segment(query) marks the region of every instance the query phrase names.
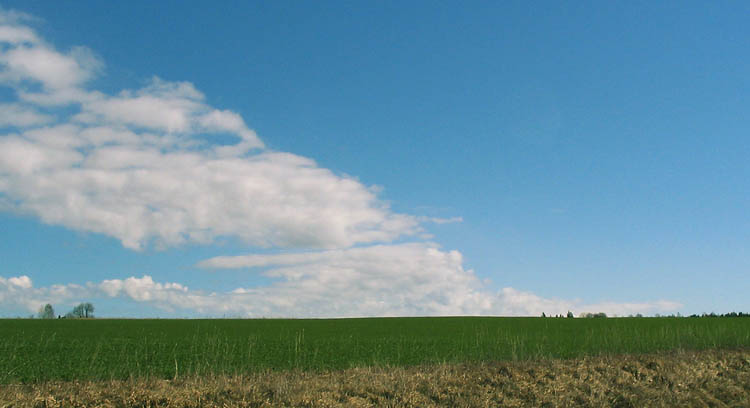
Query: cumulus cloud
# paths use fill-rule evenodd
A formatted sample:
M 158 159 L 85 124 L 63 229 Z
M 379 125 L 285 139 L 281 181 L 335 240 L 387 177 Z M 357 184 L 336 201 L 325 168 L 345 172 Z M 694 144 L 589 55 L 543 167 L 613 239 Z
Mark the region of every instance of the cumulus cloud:
M 0 9 L 0 84 L 14 88 L 21 98 L 42 104 L 50 104 L 69 103 L 85 95 L 80 86 L 93 77 L 102 69 L 103 63 L 89 50 L 84 47 L 73 47 L 69 52 L 59 52 L 37 35 L 32 28 L 24 24 L 32 20 L 28 15 Z
M 326 316 L 355 316 L 464 315 L 517 315 L 564 314 L 570 310 L 580 312 L 603 312 L 613 315 L 675 311 L 683 306 L 674 302 L 615 303 L 587 304 L 578 300 L 549 299 L 511 288 L 504 288 L 496 293 L 486 290 L 472 270 L 463 268 L 463 257 L 459 251 L 442 251 L 437 245 L 428 243 L 395 244 L 319 252 L 267 255 L 221 256 L 202 261 L 199 266 L 212 269 L 247 269 L 279 280 L 276 284 L 267 288 L 236 289 L 236 294 L 246 294 L 277 302 L 272 306 L 260 306 L 264 312 L 279 312 L 283 315 L 301 316 L 308 310 L 313 315 L 321 312 Z
M 53 117 L 47 114 L 41 113 L 33 108 L 19 104 L 4 104 L 0 103 L 0 128 L 9 127 L 27 127 L 37 125 L 43 125 L 53 121 Z
M 24 289 L 28 289 L 32 287 L 32 283 L 30 278 L 29 277 L 24 275 L 25 276 L 13 277 L 9 278 L 8 280 L 8 284 L 13 286 L 16 287 Z
M 35 312 L 43 305 L 49 303 L 58 307 L 66 305 L 71 306 L 80 302 L 96 299 L 118 297 L 157 306 L 163 310 L 170 311 L 177 307 L 188 308 L 196 308 L 200 302 L 192 302 L 193 298 L 210 298 L 216 295 L 209 295 L 192 293 L 184 286 L 177 283 L 164 283 L 154 282 L 150 276 L 132 277 L 122 280 L 106 280 L 97 283 L 89 282 L 84 285 L 72 284 L 57 284 L 46 287 L 34 287 L 31 279 L 27 276 L 4 278 L 0 276 L 0 307 L 13 307 L 18 306 L 30 312 Z
M 461 254 L 457 251 L 445 251 L 430 243 L 410 243 L 302 253 L 211 258 L 201 263 L 201 267 L 214 269 L 239 268 L 271 278 L 275 282 L 265 287 L 239 288 L 223 293 L 207 293 L 176 282 L 158 282 L 149 276 L 114 279 L 83 285 L 57 285 L 47 288 L 34 288 L 27 276 L 0 280 L 0 303 L 22 305 L 32 312 L 46 302 L 77 302 L 85 298 L 124 298 L 139 303 L 155 306 L 167 312 L 183 310 L 206 315 L 230 315 L 250 317 L 324 317 L 477 315 L 538 316 L 543 312 L 549 314 L 604 312 L 611 315 L 666 313 L 678 310 L 683 305 L 666 301 L 635 303 L 609 303 L 587 304 L 578 300 L 549 299 L 511 288 L 505 288 L 496 293 L 484 289 L 473 271 L 464 268 Z
M 56 285 L 40 288 L 35 288 L 31 279 L 26 275 L 7 278 L 0 276 L 0 306 L 19 306 L 31 312 L 36 312 L 40 306 L 49 303 L 55 303 L 77 298 L 83 299 L 90 292 L 84 287 L 76 284 Z
M 77 86 L 89 79 L 93 74 L 85 65 L 91 66 L 90 61 L 79 61 L 76 54 L 82 54 L 81 52 L 66 54 L 59 53 L 42 45 L 37 45 L 32 43 L 32 45 L 18 45 L 3 52 L 0 58 L 5 68 L 3 77 L 8 81 L 20 83 L 29 80 L 38 82 L 48 91 L 58 90 Z M 89 53 L 85 58 L 91 58 Z
M 239 289 L 235 292 L 275 300 L 278 307 L 290 314 L 306 313 L 332 316 L 413 315 L 447 315 L 484 314 L 491 311 L 492 305 L 491 298 L 480 291 L 480 283 L 472 271 L 463 269 L 462 256 L 458 251 L 442 251 L 435 244 L 419 243 L 384 245 L 309 253 L 270 255 L 254 255 L 235 257 L 216 257 L 203 262 L 199 265 L 206 268 L 266 268 L 262 275 L 279 280 L 277 284 L 264 288 Z
M 184 294 L 188 294 L 188 288 L 178 283 L 160 283 L 154 282 L 150 276 L 144 276 L 140 278 L 131 277 L 124 280 L 105 280 L 95 287 L 111 297 L 115 297 L 122 294 L 140 302 L 149 301 L 164 302 L 168 304 L 175 302 L 169 302 L 169 293 Z
M 99 74 L 103 65 L 89 49 L 77 47 L 62 53 L 41 39 L 19 14 L 0 11 L 0 85 L 14 90 L 18 100 L 3 105 L 0 126 L 9 129 L 0 135 L 0 199 L 4 207 L 35 216 L 47 223 L 106 235 L 119 239 L 126 248 L 139 249 L 154 243 L 158 248 L 186 243 L 210 243 L 222 237 L 238 238 L 253 246 L 270 247 L 334 248 L 393 239 L 421 231 L 417 217 L 393 213 L 377 196 L 374 190 L 349 177 L 341 176 L 317 166 L 313 160 L 291 154 L 264 150 L 262 142 L 237 113 L 207 105 L 205 96 L 189 82 L 171 82 L 155 77 L 145 87 L 109 95 L 86 87 L 89 80 Z M 215 142 L 217 135 L 234 137 L 230 144 Z

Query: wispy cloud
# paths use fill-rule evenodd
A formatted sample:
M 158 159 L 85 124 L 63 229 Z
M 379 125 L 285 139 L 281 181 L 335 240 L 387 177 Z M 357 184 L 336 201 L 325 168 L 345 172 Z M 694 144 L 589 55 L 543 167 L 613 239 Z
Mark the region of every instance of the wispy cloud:
M 421 216 L 417 218 L 421 222 L 429 222 L 437 224 L 459 223 L 463 222 L 463 217 L 453 217 L 447 218 L 433 217 Z

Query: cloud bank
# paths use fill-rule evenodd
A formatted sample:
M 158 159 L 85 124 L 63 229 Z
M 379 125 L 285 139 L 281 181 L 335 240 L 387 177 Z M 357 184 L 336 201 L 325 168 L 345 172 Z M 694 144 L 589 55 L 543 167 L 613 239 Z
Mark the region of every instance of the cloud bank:
M 34 288 L 29 278 L 24 276 L 0 280 L 0 305 L 22 298 L 30 311 L 45 303 L 75 302 L 92 298 L 125 298 L 142 304 L 155 306 L 166 312 L 188 311 L 206 315 L 225 315 L 243 317 L 329 317 L 473 315 L 538 316 L 543 312 L 549 315 L 568 313 L 603 312 L 612 315 L 666 313 L 676 311 L 683 305 L 667 301 L 635 303 L 608 303 L 588 304 L 578 301 L 545 298 L 511 288 L 492 293 L 483 287 L 472 270 L 463 269 L 462 256 L 458 251 L 444 251 L 431 243 L 411 243 L 303 253 L 212 258 L 201 263 L 201 267 L 214 269 L 245 268 L 275 280 L 274 284 L 264 287 L 238 288 L 224 293 L 210 293 L 191 289 L 184 284 L 154 281 L 150 276 L 115 279 L 83 285 L 59 285 L 43 288 Z

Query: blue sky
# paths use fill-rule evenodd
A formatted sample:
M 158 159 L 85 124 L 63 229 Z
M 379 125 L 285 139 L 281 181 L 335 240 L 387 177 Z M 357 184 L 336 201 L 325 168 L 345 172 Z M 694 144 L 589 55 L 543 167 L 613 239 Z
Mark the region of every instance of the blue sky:
M 747 104 L 750 46 L 749 7 L 743 2 L 579 2 L 566 4 L 547 2 L 380 2 L 376 3 L 186 2 L 71 3 L 3 1 L 0 38 L 0 316 L 26 316 L 48 301 L 61 313 L 81 301 L 93 301 L 100 316 L 219 316 L 528 315 L 606 311 L 611 314 L 749 311 L 750 171 Z

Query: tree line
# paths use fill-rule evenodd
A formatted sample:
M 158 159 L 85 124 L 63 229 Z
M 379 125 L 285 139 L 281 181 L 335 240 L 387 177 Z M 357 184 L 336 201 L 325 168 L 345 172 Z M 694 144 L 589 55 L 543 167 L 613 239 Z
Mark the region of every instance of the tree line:
M 750 313 L 737 312 L 733 312 L 722 314 L 718 314 L 711 312 L 713 313 L 693 314 L 686 317 L 691 318 L 727 318 L 746 317 L 750 317 Z M 579 314 L 579 318 L 608 318 L 607 314 L 602 312 L 597 313 L 583 313 Z M 662 315 L 657 313 L 653 316 L 657 318 L 663 317 L 672 318 L 680 318 L 685 317 L 679 313 L 667 315 Z M 561 315 L 551 316 L 552 317 L 562 318 L 563 317 L 572 318 L 575 316 L 569 311 L 566 316 Z M 629 315 L 626 317 L 635 317 L 640 318 L 645 317 L 639 313 L 635 315 Z M 541 317 L 549 317 L 544 313 L 542 313 Z
M 63 316 L 56 316 L 53 306 L 49 303 L 41 307 L 37 313 L 37 317 L 42 319 L 67 318 L 93 318 L 95 308 L 92 303 L 87 302 L 85 303 L 81 303 Z
M 694 314 L 690 315 L 689 317 L 693 318 L 702 317 L 720 317 L 724 318 L 743 317 L 750 317 L 750 313 L 737 312 L 733 312 L 722 314 L 716 314 L 712 312 L 712 313 L 708 314 L 704 313 L 700 315 Z

